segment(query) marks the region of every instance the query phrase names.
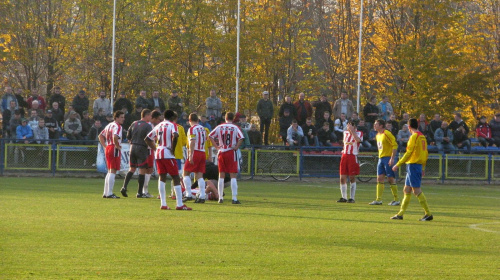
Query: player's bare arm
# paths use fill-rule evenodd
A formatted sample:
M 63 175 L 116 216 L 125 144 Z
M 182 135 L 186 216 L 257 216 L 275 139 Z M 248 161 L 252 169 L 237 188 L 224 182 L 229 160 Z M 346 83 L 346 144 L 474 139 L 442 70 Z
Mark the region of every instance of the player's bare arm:
M 194 164 L 194 151 L 195 141 L 196 141 L 195 139 L 191 139 L 190 141 L 188 157 L 188 161 L 192 164 Z
M 156 150 L 156 146 L 154 141 L 147 137 L 144 139 L 146 143 L 151 149 L 151 150 L 155 151 Z
M 347 128 L 350 133 L 354 138 L 357 143 L 360 143 L 361 141 L 361 140 L 357 134 L 355 129 L 352 125 L 348 123 L 347 126 Z
M 106 147 L 106 143 L 105 138 L 103 135 L 99 135 L 99 141 L 104 148 Z
M 172 154 L 175 154 L 175 148 L 177 144 L 179 135 L 177 132 L 175 132 L 173 133 L 172 148 L 171 146 L 170 150 Z
M 216 148 L 216 150 L 219 150 L 220 148 L 217 142 L 211 137 L 209 137 L 210 141 L 212 142 L 212 146 Z
M 239 149 L 239 148 L 242 144 L 244 140 L 245 139 L 239 139 L 236 145 L 233 149 L 234 151 L 235 149 L 235 151 Z

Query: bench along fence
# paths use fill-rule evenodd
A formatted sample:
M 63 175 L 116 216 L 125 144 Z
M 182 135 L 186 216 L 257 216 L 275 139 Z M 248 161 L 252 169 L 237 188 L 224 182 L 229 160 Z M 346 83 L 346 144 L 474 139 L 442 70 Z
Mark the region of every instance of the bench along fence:
M 264 178 L 268 177 L 277 180 L 285 180 L 291 177 L 300 179 L 308 177 L 338 177 L 341 154 L 341 147 L 303 147 L 295 149 L 284 146 L 250 146 L 240 151 L 240 179 Z M 58 172 L 97 172 L 98 141 L 66 141 L 56 140 L 41 141 L 46 144 L 19 143 L 14 139 L 0 139 L 0 175 L 7 173 L 22 173 L 31 171 L 52 173 L 54 175 Z M 500 156 L 492 152 L 482 154 L 446 154 L 430 153 L 425 173 L 425 178 L 440 180 L 471 180 L 492 182 L 500 180 Z M 358 157 L 360 164 L 360 181 L 375 181 L 378 156 L 376 152 L 362 152 Z M 405 166 L 401 166 L 397 175 L 402 179 L 405 175 Z

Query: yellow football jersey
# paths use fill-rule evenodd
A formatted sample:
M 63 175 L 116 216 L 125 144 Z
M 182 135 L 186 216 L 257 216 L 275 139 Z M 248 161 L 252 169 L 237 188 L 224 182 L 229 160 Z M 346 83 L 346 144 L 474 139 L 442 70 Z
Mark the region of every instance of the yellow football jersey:
M 175 151 L 174 155 L 176 159 L 182 159 L 184 158 L 183 147 L 185 147 L 187 144 L 187 137 L 184 129 L 182 125 L 175 124 L 177 125 L 177 127 L 179 135 L 175 149 Z
M 386 157 L 391 157 L 394 149 L 396 151 L 398 146 L 395 138 L 391 132 L 385 129 L 383 133 L 377 133 L 376 138 L 379 155 L 379 158 Z
M 415 132 L 417 133 L 413 133 L 409 139 L 406 152 L 402 158 L 400 159 L 396 165 L 399 166 L 404 163 L 409 164 L 422 164 L 423 167 L 425 167 L 427 161 L 428 155 L 427 144 L 426 137 L 419 131 Z

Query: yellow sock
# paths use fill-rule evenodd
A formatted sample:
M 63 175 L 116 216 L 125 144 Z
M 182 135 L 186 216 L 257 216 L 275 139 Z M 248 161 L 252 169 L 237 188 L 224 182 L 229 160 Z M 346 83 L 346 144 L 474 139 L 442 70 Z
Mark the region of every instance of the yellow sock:
M 382 201 L 382 197 L 384 190 L 384 183 L 377 183 L 376 188 L 376 194 L 377 196 L 376 200 L 378 201 Z
M 390 185 L 391 191 L 394 197 L 394 201 L 399 201 L 398 194 L 397 186 L 396 184 L 392 184 Z
M 421 192 L 417 197 L 419 201 L 419 202 L 424 210 L 426 215 L 431 215 L 427 202 L 426 198 L 423 192 Z
M 400 210 L 397 215 L 399 216 L 403 216 L 410 202 L 411 198 L 411 193 L 405 193 L 402 201 Z

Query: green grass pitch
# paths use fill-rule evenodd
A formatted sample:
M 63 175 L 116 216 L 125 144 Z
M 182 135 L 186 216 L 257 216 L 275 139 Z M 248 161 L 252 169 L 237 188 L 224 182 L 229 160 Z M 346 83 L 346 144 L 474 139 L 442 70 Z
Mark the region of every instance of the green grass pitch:
M 242 205 L 221 204 L 210 202 L 201 205 L 188 203 L 194 211 L 161 211 L 159 199 L 122 198 L 117 200 L 101 198 L 104 179 L 20 178 L 2 177 L 0 181 L 0 279 L 245 279 L 497 279 L 500 272 L 500 187 L 491 185 L 424 185 L 423 189 L 435 218 L 432 222 L 418 222 L 424 212 L 414 196 L 403 221 L 389 220 L 400 208 L 386 205 L 391 199 L 390 189 L 386 187 L 383 206 L 369 206 L 375 195 L 375 183 L 359 184 L 355 205 L 335 203 L 340 196 L 338 180 L 315 182 L 314 178 L 303 182 L 239 182 L 239 198 Z M 157 195 L 157 181 L 150 183 L 150 192 Z M 136 179 L 130 183 L 130 194 L 135 194 Z M 118 195 L 122 180 L 117 179 L 114 190 Z M 173 200 L 168 200 L 170 207 L 175 205 Z

